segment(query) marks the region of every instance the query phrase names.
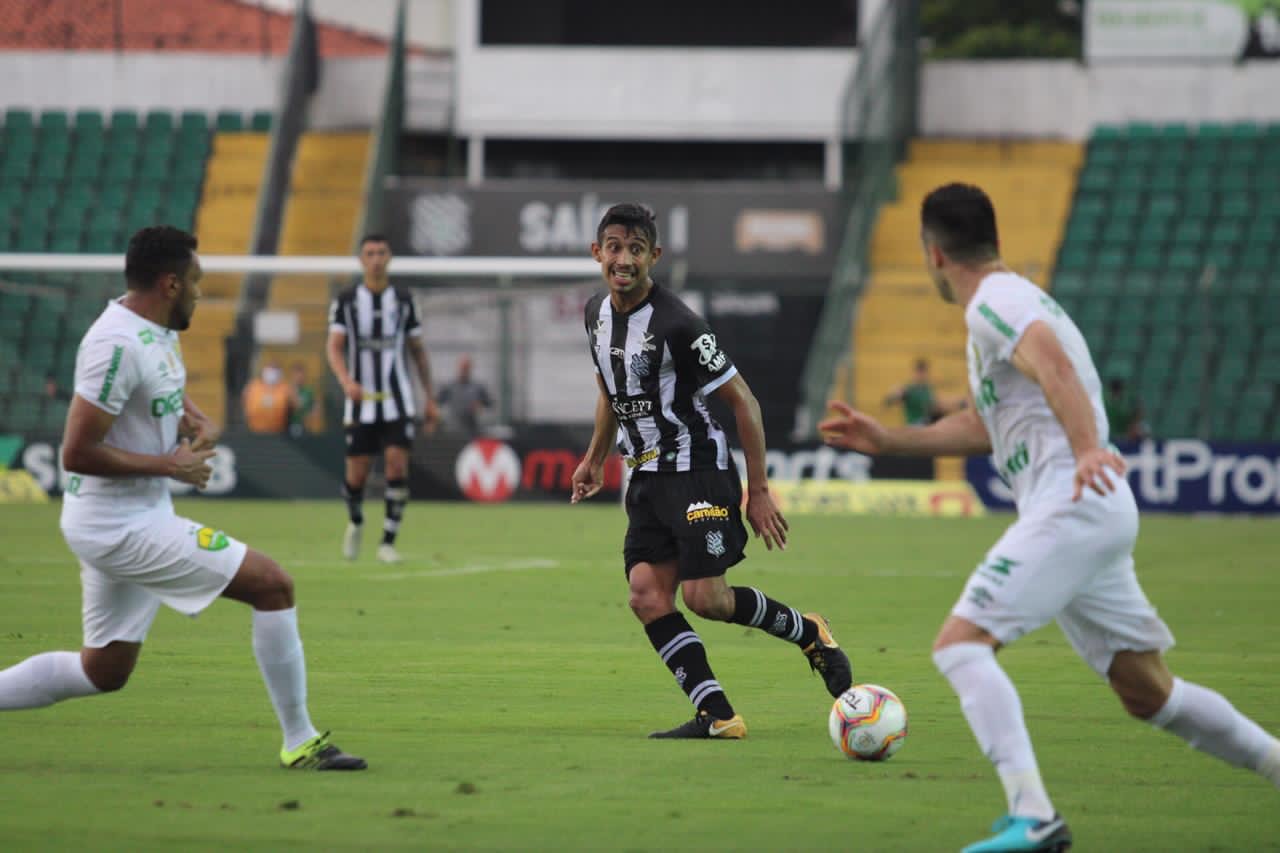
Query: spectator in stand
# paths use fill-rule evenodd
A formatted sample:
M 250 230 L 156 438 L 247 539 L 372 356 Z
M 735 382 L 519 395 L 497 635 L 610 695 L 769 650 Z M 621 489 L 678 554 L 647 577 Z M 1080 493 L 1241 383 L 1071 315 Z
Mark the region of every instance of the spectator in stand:
M 1108 380 L 1104 395 L 1104 405 L 1106 412 L 1111 440 L 1116 441 L 1124 440 L 1135 441 L 1145 438 L 1148 434 L 1143 403 L 1140 398 L 1129 390 L 1126 380 L 1120 376 L 1113 375 Z
M 447 421 L 453 429 L 460 431 L 470 436 L 476 435 L 479 431 L 480 418 L 483 412 L 492 407 L 492 402 L 488 391 L 485 386 L 472 378 L 472 361 L 468 355 L 464 355 L 459 359 L 456 378 L 441 389 L 437 399 L 439 404 L 444 410 Z
M 269 434 L 283 434 L 288 426 L 291 410 L 297 406 L 296 395 L 291 385 L 285 382 L 283 372 L 278 362 L 273 360 L 266 363 L 259 376 L 251 380 L 243 391 L 242 400 L 246 423 L 251 432 Z
M 928 425 L 947 412 L 939 402 L 930 381 L 928 361 L 922 358 L 915 361 L 915 372 L 912 381 L 899 387 L 885 397 L 885 406 L 891 406 L 902 403 L 906 425 Z
M 312 413 L 315 407 L 316 399 L 314 388 L 308 383 L 305 365 L 300 362 L 294 362 L 291 366 L 291 387 L 295 403 L 291 404 L 289 412 L 289 432 L 291 436 L 298 437 L 306 432 L 306 420 Z

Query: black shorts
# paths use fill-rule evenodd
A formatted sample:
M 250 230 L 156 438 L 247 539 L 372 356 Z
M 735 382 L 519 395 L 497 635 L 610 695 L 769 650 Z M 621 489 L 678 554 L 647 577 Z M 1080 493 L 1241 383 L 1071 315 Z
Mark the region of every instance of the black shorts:
M 641 562 L 658 563 L 677 559 L 679 579 L 684 580 L 719 576 L 743 559 L 748 536 L 741 515 L 742 487 L 736 471 L 732 468 L 728 471 L 713 470 L 676 473 L 638 472 L 632 475 L 625 502 L 629 523 L 624 542 L 625 569 L 628 575 L 633 566 Z
M 414 434 L 414 421 L 410 419 L 349 424 L 345 426 L 346 456 L 366 456 L 379 454 L 386 447 L 402 447 L 407 449 L 411 447 Z

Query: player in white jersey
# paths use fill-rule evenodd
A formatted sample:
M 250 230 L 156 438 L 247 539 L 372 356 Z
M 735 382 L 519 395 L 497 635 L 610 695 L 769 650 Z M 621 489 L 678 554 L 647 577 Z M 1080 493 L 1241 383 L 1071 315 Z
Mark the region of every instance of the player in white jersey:
M 966 851 L 1064 850 L 1071 845 L 1071 833 L 1052 805 L 1042 783 L 1015 688 L 994 657 L 996 649 L 1056 619 L 1076 652 L 1112 686 L 1128 713 L 1184 738 L 1189 744 L 1236 766 L 1253 769 L 1280 787 L 1280 742 L 1240 713 L 1219 693 L 1172 676 L 1162 656 L 1174 639 L 1138 585 L 1132 555 L 1139 522 L 1135 501 L 1124 475 L 1124 460 L 1109 446 L 1101 385 L 1084 338 L 1055 301 L 1000 261 L 994 209 L 978 187 L 951 183 L 930 193 L 922 207 L 922 237 L 928 270 L 943 299 L 963 307 L 969 334 L 967 355 L 973 406 L 929 426 L 890 429 L 842 403 L 831 404 L 838 412 L 819 426 L 827 443 L 867 453 L 934 456 L 991 453 L 1016 498 L 1018 517 L 975 570 L 934 643 L 933 660 L 958 695 L 963 712 L 984 753 L 993 761 L 1006 791 L 1009 812 L 993 826 L 994 836 L 967 847 Z
M 283 731 L 282 765 L 296 769 L 364 770 L 365 760 L 345 754 L 312 726 L 306 704 L 306 667 L 298 629 L 292 579 L 272 559 L 221 532 L 175 514 L 168 483 L 170 478 L 202 488 L 208 483 L 218 430 L 185 394 L 185 372 L 176 332 L 187 329 L 200 294 L 201 270 L 194 237 L 173 227 L 144 228 L 131 237 L 125 261 L 126 295 L 110 303 L 82 340 L 75 367 L 75 388 L 63 439 L 63 465 L 68 474 L 60 526 L 81 567 L 84 647 L 78 652 L 56 651 L 36 655 L 0 672 L 0 710 L 42 707 L 67 699 L 119 690 L 127 683 L 160 604 L 194 617 L 221 595 L 253 606 L 253 649 Z

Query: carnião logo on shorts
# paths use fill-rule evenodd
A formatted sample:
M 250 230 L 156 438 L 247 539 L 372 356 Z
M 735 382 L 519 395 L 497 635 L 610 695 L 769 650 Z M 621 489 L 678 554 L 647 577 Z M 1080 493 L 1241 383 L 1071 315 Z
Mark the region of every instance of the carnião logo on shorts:
M 229 540 L 224 532 L 208 527 L 201 527 L 196 532 L 197 544 L 199 548 L 209 551 L 219 551 L 229 547 Z
M 695 523 L 709 521 L 724 521 L 728 519 L 730 513 L 726 507 L 713 505 L 705 501 L 698 501 L 688 505 L 686 513 L 686 519 L 688 523 Z
M 647 353 L 641 352 L 633 354 L 630 364 L 631 372 L 638 377 L 642 378 L 649 377 L 651 370 L 651 362 Z
M 722 557 L 726 552 L 726 547 L 724 541 L 724 532 L 717 530 L 707 531 L 706 538 L 706 549 L 708 554 L 714 557 Z

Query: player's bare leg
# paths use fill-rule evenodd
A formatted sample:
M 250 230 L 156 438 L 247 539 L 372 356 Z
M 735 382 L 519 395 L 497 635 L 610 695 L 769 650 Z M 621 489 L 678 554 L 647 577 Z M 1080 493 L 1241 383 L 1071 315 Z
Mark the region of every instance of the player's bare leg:
M 308 713 L 305 657 L 299 632 L 292 579 L 275 561 L 260 552 L 249 548 L 238 571 L 223 592 L 223 596 L 253 606 L 253 645 L 256 658 L 283 733 L 282 766 L 303 769 L 334 770 L 359 770 L 367 766 L 363 759 L 343 753 L 314 728 Z
M 705 618 L 758 628 L 774 636 L 797 644 L 808 660 L 812 670 L 820 674 L 832 696 L 837 697 L 852 685 L 851 663 L 832 635 L 826 619 L 817 613 L 800 614 L 796 609 L 774 600 L 752 587 L 730 587 L 723 576 L 684 580 L 681 585 L 684 601 L 690 610 Z
M 672 560 L 658 563 L 639 562 L 628 573 L 630 607 L 644 626 L 651 643 L 697 710 L 694 719 L 668 731 L 654 732 L 649 737 L 666 739 L 741 738 L 746 735 L 746 724 L 734 711 L 710 667 L 701 639 L 675 605 L 675 595 L 678 584 L 677 562 Z
M 996 638 L 976 624 L 953 614 L 945 620 L 933 647 L 933 661 L 957 693 L 963 713 L 983 752 L 994 764 L 1006 792 L 1008 814 L 993 826 L 994 836 L 964 849 L 974 852 L 992 850 L 1061 850 L 1070 845 L 1070 832 L 1055 812 L 1044 786 L 1025 723 L 1020 698 L 1013 684 L 994 657 L 1000 645 Z
M 345 462 L 345 477 L 343 487 L 343 496 L 348 511 L 349 519 L 344 535 L 343 546 L 343 556 L 350 561 L 358 557 L 361 544 L 364 518 L 362 506 L 364 489 L 372 463 L 371 456 L 347 456 Z
M 1178 678 L 1171 673 L 1159 652 L 1122 651 L 1116 654 L 1108 671 L 1110 684 L 1129 714 L 1180 737 L 1193 747 L 1216 757 L 1234 766 L 1254 770 L 1280 788 L 1280 741 L 1237 710 L 1229 701 L 1213 690 Z
M 384 459 L 386 477 L 385 510 L 383 536 L 377 552 L 377 558 L 383 563 L 397 563 L 402 560 L 395 547 L 395 541 L 403 516 L 404 509 L 409 497 L 408 488 L 409 448 L 394 445 L 386 447 Z

